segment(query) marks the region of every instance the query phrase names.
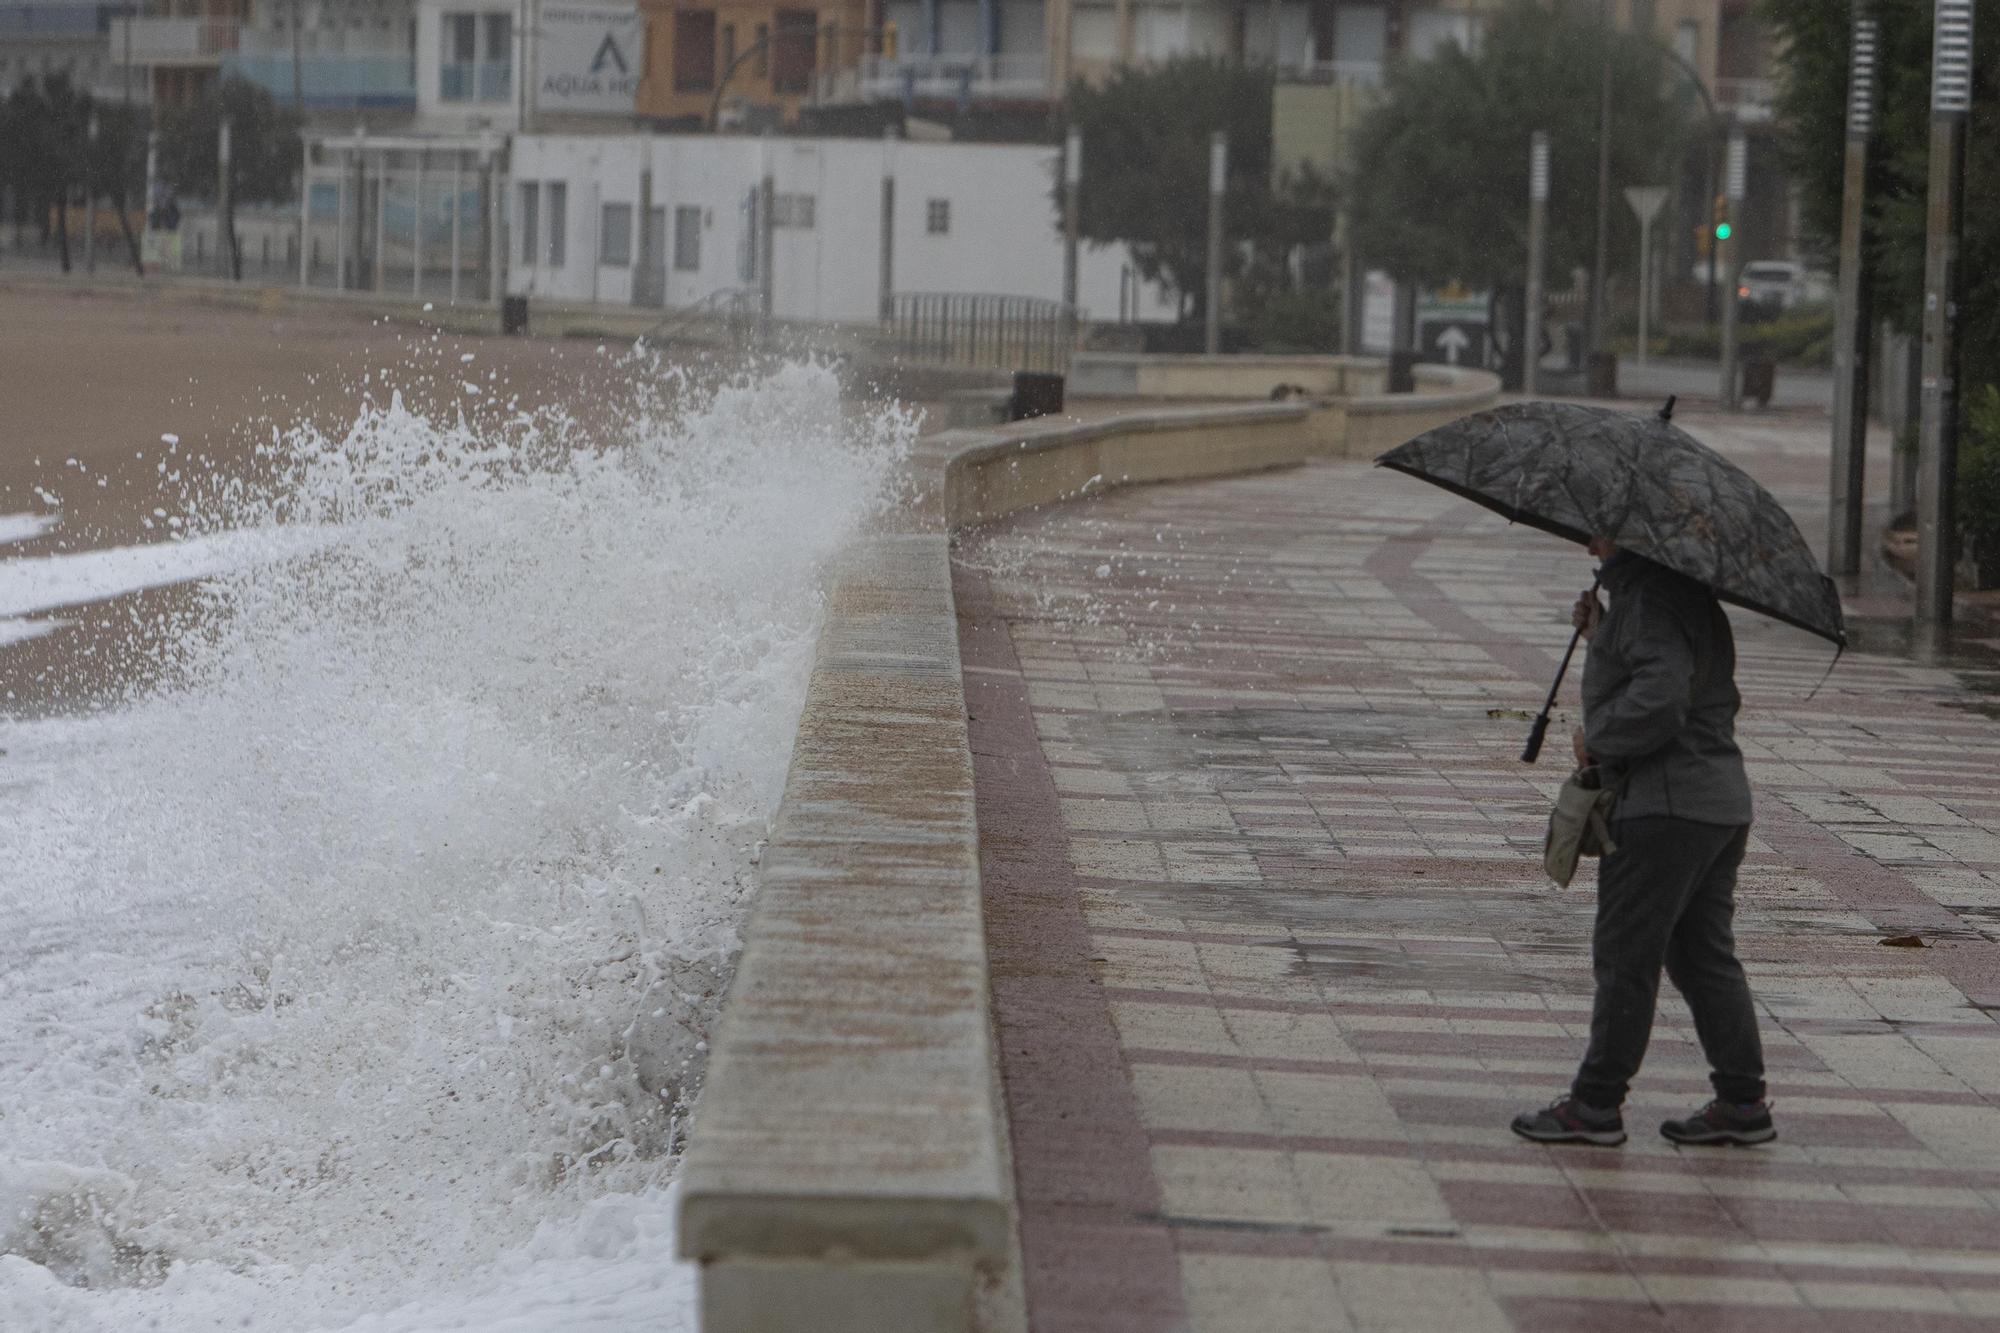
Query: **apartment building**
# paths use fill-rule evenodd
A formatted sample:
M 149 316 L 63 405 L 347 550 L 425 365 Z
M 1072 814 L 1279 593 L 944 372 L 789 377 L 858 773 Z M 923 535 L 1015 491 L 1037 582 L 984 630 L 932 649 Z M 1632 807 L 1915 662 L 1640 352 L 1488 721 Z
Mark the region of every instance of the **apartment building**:
M 880 47 L 885 37 L 880 15 L 870 0 L 824 0 L 818 7 L 767 0 L 642 0 L 642 15 L 647 35 L 645 65 L 637 96 L 637 113 L 657 124 L 694 129 L 722 126 L 768 126 L 792 121 L 805 103 L 825 96 L 826 81 Z

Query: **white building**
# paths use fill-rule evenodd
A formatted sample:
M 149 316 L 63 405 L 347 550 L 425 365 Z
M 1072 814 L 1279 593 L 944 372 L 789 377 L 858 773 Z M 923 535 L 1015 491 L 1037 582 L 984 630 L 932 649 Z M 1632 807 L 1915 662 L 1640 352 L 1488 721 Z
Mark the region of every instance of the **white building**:
M 773 177 L 772 313 L 783 319 L 873 323 L 880 314 L 883 176 L 895 177 L 891 270 L 893 292 L 978 294 L 1062 298 L 1062 241 L 1051 191 L 1059 153 L 1054 147 L 857 140 L 721 137 L 528 135 L 514 138 L 510 159 L 508 291 L 515 295 L 624 304 L 651 295 L 635 277 L 643 248 L 656 257 L 653 303 L 683 309 L 759 288 L 757 198 L 764 173 Z M 1080 257 L 1079 304 L 1091 320 L 1172 318 L 1174 305 L 1135 277 L 1124 246 L 1085 247 Z M 653 247 L 642 246 L 640 200 L 650 188 Z

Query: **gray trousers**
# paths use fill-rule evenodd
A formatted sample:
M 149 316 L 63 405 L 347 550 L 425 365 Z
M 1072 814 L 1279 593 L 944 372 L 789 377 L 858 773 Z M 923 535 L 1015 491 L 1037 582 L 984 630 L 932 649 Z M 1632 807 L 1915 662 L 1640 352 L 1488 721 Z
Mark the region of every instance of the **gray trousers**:
M 1721 826 L 1663 817 L 1642 817 L 1615 821 L 1612 831 L 1618 850 L 1600 862 L 1598 903 L 1592 946 L 1595 992 L 1588 1049 L 1571 1092 L 1588 1106 L 1620 1107 L 1648 1049 L 1662 967 L 1690 1007 L 1717 1096 L 1731 1102 L 1753 1102 L 1765 1097 L 1764 1063 L 1752 997 L 1734 949 L 1733 928 L 1735 878 L 1747 845 L 1748 826 Z

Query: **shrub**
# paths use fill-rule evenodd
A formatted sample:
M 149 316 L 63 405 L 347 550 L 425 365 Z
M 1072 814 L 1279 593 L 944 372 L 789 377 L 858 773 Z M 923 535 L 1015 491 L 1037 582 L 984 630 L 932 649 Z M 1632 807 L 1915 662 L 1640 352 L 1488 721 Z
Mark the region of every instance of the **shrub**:
M 1956 509 L 1961 540 L 1969 545 L 1980 588 L 2000 587 L 2000 387 L 1985 384 L 1968 395 L 1959 449 Z

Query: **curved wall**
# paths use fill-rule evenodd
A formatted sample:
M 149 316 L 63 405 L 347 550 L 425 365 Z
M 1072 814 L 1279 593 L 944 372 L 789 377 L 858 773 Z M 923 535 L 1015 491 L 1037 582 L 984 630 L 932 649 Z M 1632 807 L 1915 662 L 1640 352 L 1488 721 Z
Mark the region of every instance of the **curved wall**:
M 1419 392 L 1315 406 L 1302 401 L 1146 411 L 1079 426 L 1059 421 L 928 437 L 914 460 L 921 497 L 907 515 L 910 530 L 861 540 L 839 564 L 781 806 L 766 851 L 741 959 L 721 1019 L 681 1178 L 680 1253 L 702 1263 L 701 1321 L 707 1333 L 806 1327 L 828 1333 L 1020 1328 L 1021 1309 L 1008 1295 L 1008 1271 L 1018 1270 L 1006 1128 L 992 1043 L 972 776 L 949 555 L 950 532 L 1033 507 L 1137 483 L 1224 475 L 1297 464 L 1315 455 L 1383 448 L 1497 399 L 1498 381 L 1481 371 L 1419 377 Z

